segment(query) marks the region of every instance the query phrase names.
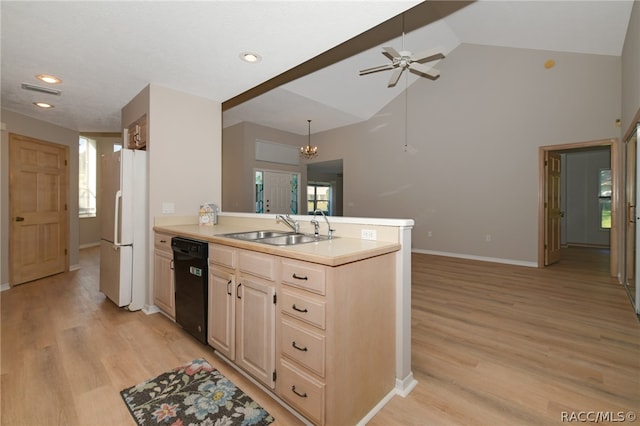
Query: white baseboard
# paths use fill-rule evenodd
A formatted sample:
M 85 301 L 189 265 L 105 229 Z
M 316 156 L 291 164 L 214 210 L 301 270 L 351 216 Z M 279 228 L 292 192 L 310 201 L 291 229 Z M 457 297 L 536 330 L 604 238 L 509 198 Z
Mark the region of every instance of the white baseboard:
M 3 291 L 9 290 L 11 288 L 9 284 L 7 283 L 5 283 L 0 285 L 0 292 Z
M 396 386 L 371 409 L 357 424 L 357 426 L 365 426 L 393 397 L 397 395 L 403 397 L 405 397 L 414 389 L 418 382 L 413 378 L 413 374 L 409 373 L 403 380 L 396 379 Z
M 396 378 L 396 385 L 395 390 L 396 394 L 404 398 L 408 396 L 409 394 L 415 387 L 419 383 L 414 379 L 412 371 L 404 379 L 400 379 Z
M 391 391 L 379 401 L 377 405 L 372 408 L 372 410 L 367 413 L 356 425 L 359 426 L 365 426 L 384 406 L 397 394 L 395 389 Z
M 412 252 L 416 253 L 425 254 L 448 257 L 458 258 L 481 261 L 521 266 L 537 268 L 538 267 L 537 262 L 533 262 L 510 259 L 497 258 L 480 256 L 436 251 L 419 249 L 412 249 Z
M 142 309 L 143 312 L 147 315 L 149 315 L 157 313 L 162 312 L 156 305 L 152 305 L 146 304 L 145 305 Z

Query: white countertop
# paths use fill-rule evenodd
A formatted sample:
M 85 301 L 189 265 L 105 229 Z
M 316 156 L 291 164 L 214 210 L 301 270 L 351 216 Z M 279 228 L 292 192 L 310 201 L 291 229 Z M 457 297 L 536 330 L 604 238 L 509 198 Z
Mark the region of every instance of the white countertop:
M 385 241 L 377 241 L 337 236 L 330 240 L 286 246 L 276 246 L 255 242 L 222 237 L 223 234 L 257 230 L 276 229 L 283 230 L 278 227 L 267 228 L 263 227 L 257 228 L 222 225 L 206 226 L 195 224 L 185 225 L 155 225 L 154 231 L 236 247 L 330 266 L 336 266 L 400 250 L 401 244 Z

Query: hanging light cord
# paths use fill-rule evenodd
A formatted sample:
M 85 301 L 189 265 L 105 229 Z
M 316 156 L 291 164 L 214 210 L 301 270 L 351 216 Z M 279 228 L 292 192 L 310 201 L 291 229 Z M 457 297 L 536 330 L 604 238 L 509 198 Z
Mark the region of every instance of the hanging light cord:
M 405 122 L 405 126 L 404 130 L 405 130 L 404 152 L 408 152 L 408 74 L 409 74 L 408 70 L 405 74 Z M 405 48 L 404 43 L 405 34 L 405 30 L 404 26 L 405 26 L 404 20 L 405 16 L 403 12 L 402 17 L 402 50 L 404 51 Z
M 405 76 L 405 130 L 405 135 L 404 152 L 408 152 L 408 73 L 409 75 L 408 71 Z

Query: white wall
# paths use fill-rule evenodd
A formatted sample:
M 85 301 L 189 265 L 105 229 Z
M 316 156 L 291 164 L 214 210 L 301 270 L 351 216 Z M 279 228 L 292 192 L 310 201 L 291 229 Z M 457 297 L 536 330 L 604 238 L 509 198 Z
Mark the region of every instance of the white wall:
M 63 145 L 69 146 L 69 188 L 68 192 L 69 218 L 69 259 L 70 269 L 78 266 L 78 154 L 79 132 L 61 127 L 25 116 L 8 110 L 2 109 L 0 121 L 6 124 L 6 131 L 1 132 L 0 163 L 0 196 L 1 200 L 0 215 L 0 245 L 1 249 L 0 270 L 0 284 L 9 284 L 8 240 L 9 236 L 9 161 L 8 150 L 9 132 Z
M 623 133 L 627 131 L 632 124 L 631 122 L 640 109 L 640 1 L 634 1 L 634 2 L 623 49 L 622 56 L 622 127 Z
M 153 262 L 153 234 L 151 230 L 156 217 L 173 216 L 196 216 L 201 202 L 210 202 L 220 205 L 222 200 L 221 179 L 222 152 L 221 147 L 221 104 L 201 97 L 180 92 L 153 84 L 146 87 L 122 109 L 122 124 L 126 127 L 147 113 L 147 138 L 149 195 L 148 199 L 149 233 L 147 268 L 148 272 L 148 304 L 152 304 Z M 173 213 L 163 213 L 163 206 L 166 202 L 173 205 Z
M 621 61 L 620 57 L 577 54 L 463 44 L 437 65 L 442 74 L 438 80 L 419 79 L 409 88 L 408 99 L 407 132 L 408 152 L 404 151 L 405 98 L 402 94 L 367 122 L 313 135 L 322 156 L 318 161 L 334 158 L 344 158 L 344 215 L 349 216 L 413 218 L 416 222 L 412 235 L 414 249 L 535 263 L 537 259 L 538 146 L 619 138 L 620 130 L 614 123 L 621 113 Z M 554 58 L 557 66 L 546 70 L 543 63 Z
M 293 165 L 256 161 L 255 156 L 255 143 L 256 139 L 299 147 L 306 144 L 307 137 L 247 122 L 243 122 L 223 129 L 223 181 L 224 189 L 222 210 L 232 212 L 255 212 L 254 198 L 253 194 L 254 188 L 254 169 L 300 173 L 300 182 L 306 182 L 306 168 L 303 160 L 297 165 Z M 303 201 L 305 195 L 302 190 L 301 194 L 300 213 L 306 212 L 306 206 Z

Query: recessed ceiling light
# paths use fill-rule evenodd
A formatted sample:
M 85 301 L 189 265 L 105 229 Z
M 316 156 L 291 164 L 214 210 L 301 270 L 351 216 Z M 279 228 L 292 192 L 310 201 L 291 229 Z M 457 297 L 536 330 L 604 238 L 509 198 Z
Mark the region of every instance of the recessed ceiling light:
M 58 84 L 62 82 L 62 80 L 54 76 L 45 74 L 38 74 L 40 75 L 36 75 L 36 78 L 44 82 L 51 84 Z
M 50 104 L 43 102 L 34 102 L 34 105 L 38 106 L 38 107 L 46 109 L 51 108 L 55 107 L 54 106 Z
M 244 52 L 240 54 L 240 58 L 244 61 L 246 62 L 253 63 L 259 62 L 261 61 L 261 57 L 257 54 L 252 52 Z

